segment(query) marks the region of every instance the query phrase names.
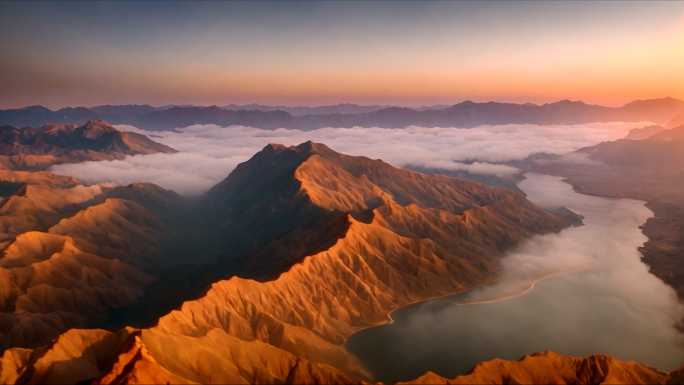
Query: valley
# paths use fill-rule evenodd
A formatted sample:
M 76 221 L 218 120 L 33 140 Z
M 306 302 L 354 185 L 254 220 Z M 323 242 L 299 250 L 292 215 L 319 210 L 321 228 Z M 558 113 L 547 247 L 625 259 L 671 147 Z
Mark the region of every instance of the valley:
M 684 207 L 684 180 L 680 176 L 684 161 L 681 148 L 683 138 L 684 126 L 672 127 L 674 123 L 668 123 L 667 127 L 646 138 L 638 140 L 622 139 L 580 149 L 574 153 L 588 160 L 582 163 L 568 160 L 562 156 L 548 159 L 533 159 L 529 161 L 529 169 L 538 172 L 562 176 L 579 192 L 590 195 L 614 197 L 623 197 L 644 200 L 655 215 L 647 220 L 643 227 L 643 232 L 649 239 L 640 249 L 644 256 L 643 260 L 651 267 L 651 272 L 676 289 L 680 299 L 684 300 L 684 260 L 681 256 L 684 249 L 680 241 L 682 233 L 681 215 Z
M 566 228 L 560 232 L 534 237 L 503 257 L 501 273 L 496 281 L 462 293 L 404 307 L 392 313 L 393 323 L 363 330 L 351 336 L 345 346 L 368 365 L 376 380 L 388 383 L 411 380 L 428 371 L 446 378 L 467 374 L 476 364 L 494 359 L 514 360 L 530 352 L 549 350 L 566 356 L 583 357 L 598 352 L 626 361 L 634 361 L 667 371 L 676 370 L 684 359 L 684 338 L 676 326 L 684 314 L 684 305 L 678 302 L 674 290 L 649 272 L 637 249 L 646 240 L 639 227 L 653 214 L 640 201 L 594 197 L 575 193 L 570 186 L 553 177 L 528 174 L 520 186 L 531 201 L 541 200 L 546 204 L 564 204 L 583 216 L 584 226 Z

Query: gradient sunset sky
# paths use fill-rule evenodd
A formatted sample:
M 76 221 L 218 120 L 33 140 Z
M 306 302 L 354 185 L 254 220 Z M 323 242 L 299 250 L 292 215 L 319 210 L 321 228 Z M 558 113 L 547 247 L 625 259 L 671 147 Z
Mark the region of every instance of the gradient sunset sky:
M 180 104 L 215 105 L 254 103 L 300 106 L 344 103 L 409 105 L 454 104 L 464 100 L 544 103 L 567 99 L 607 105 L 621 105 L 632 100 L 670 96 L 684 100 L 684 2 L 590 1 L 568 2 L 537 1 L 521 2 L 351 2 L 222 2 L 158 1 L 136 2 L 4 2 L 0 2 L 0 110 L 39 104 L 52 108 L 106 104 Z

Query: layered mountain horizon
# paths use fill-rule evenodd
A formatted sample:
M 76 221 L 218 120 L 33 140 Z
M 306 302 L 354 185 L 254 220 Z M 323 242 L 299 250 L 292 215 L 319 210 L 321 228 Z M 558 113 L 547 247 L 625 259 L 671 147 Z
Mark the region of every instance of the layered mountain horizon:
M 608 107 L 567 100 L 539 105 L 529 103 L 521 104 L 492 102 L 480 103 L 465 101 L 451 106 L 443 105 L 414 108 L 390 106 L 362 106 L 346 103 L 332 106 L 304 107 L 268 106 L 256 104 L 201 107 L 189 105 L 168 105 L 160 107 L 145 105 L 107 105 L 91 107 L 65 108 L 53 111 L 41 106 L 32 106 L 18 109 L 0 110 L 0 123 L 20 127 L 37 127 L 50 122 L 84 124 L 89 120 L 102 119 L 114 124 L 129 124 L 144 130 L 167 130 L 199 124 L 213 124 L 221 126 L 240 125 L 271 130 L 279 128 L 310 130 L 327 127 L 347 128 L 368 127 L 404 128 L 413 125 L 428 127 L 457 127 L 470 128 L 483 125 L 522 124 L 579 124 L 597 122 L 632 122 L 649 121 L 663 126 L 677 114 L 684 114 L 684 101 L 667 97 L 665 98 L 633 101 L 620 107 Z

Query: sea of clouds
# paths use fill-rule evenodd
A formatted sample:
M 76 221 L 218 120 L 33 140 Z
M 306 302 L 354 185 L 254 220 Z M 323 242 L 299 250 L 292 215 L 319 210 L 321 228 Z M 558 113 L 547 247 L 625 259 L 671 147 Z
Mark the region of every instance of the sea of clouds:
M 583 147 L 624 137 L 629 129 L 643 126 L 649 123 L 595 123 L 583 125 L 517 125 L 483 126 L 469 129 L 409 127 L 405 129 L 368 128 L 360 129 L 326 128 L 310 131 L 280 129 L 271 131 L 240 126 L 221 127 L 213 125 L 196 125 L 180 129 L 176 132 L 169 131 L 153 132 L 140 130 L 133 126 L 119 125 L 115 127 L 122 131 L 139 132 L 180 151 L 176 154 L 162 154 L 130 156 L 123 160 L 64 164 L 51 167 L 49 171 L 59 174 L 74 176 L 87 183 L 109 182 L 123 185 L 139 182 L 151 182 L 188 196 L 201 194 L 225 178 L 238 164 L 247 160 L 269 143 L 296 145 L 309 140 L 325 144 L 339 152 L 383 160 L 397 167 L 414 166 L 452 170 L 464 170 L 474 174 L 509 176 L 520 171 L 514 167 L 495 163 L 522 159 L 533 153 L 565 154 Z

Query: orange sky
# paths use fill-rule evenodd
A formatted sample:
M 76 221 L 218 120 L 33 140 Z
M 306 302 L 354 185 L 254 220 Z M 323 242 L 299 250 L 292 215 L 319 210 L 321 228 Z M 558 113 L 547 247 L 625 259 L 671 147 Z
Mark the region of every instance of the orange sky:
M 545 102 L 567 99 L 617 106 L 633 100 L 669 96 L 684 100 L 684 2 L 481 2 L 319 3 L 310 2 L 266 3 L 105 3 L 97 4 L 40 2 L 27 5 L 0 3 L 0 34 L 5 37 L 2 51 L 10 53 L 0 65 L 1 109 L 40 104 L 53 108 L 80 105 L 144 103 L 156 105 L 172 103 L 206 105 L 236 103 L 311 105 L 338 103 L 417 105 L 442 103 L 451 104 L 468 99 L 476 101 Z

